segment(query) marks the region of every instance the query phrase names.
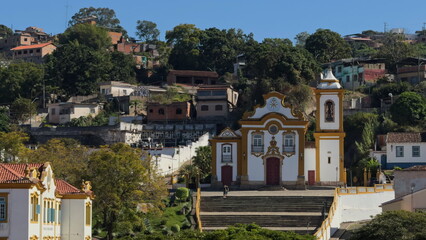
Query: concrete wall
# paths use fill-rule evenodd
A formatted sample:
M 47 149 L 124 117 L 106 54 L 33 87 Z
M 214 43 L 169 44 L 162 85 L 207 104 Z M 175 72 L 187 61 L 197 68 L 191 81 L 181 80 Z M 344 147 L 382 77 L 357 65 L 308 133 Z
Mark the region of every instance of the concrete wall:
M 321 148 L 320 155 L 320 180 L 323 182 L 334 182 L 339 181 L 339 171 L 335 168 L 339 169 L 340 154 L 339 139 L 325 139 L 321 138 L 319 141 L 319 147 Z M 330 157 L 330 163 L 327 162 Z
M 415 192 L 420 190 L 426 188 L 426 171 L 412 171 L 402 170 L 398 170 L 394 172 L 394 182 L 396 199 L 397 198 L 401 196 L 406 195 L 411 193 L 411 188 L 413 185 L 413 191 Z
M 228 105 L 227 101 L 225 99 L 221 100 L 217 100 L 205 101 L 204 100 L 197 102 L 196 108 L 197 112 L 197 119 L 203 119 L 218 118 L 216 117 L 223 118 L 227 118 L 229 112 Z M 222 106 L 222 110 L 216 110 L 216 106 L 219 106 L 217 105 Z M 206 110 L 202 110 L 202 106 L 206 106 L 209 108 Z
M 382 207 L 383 211 L 394 211 L 399 210 L 412 211 L 417 209 L 422 210 L 426 210 L 426 201 L 424 201 L 426 198 L 426 191 L 425 189 L 412 193 L 403 197 L 399 200 L 388 204 L 384 204 Z
M 227 165 L 232 166 L 232 181 L 236 181 L 237 180 L 236 175 L 237 177 L 237 155 L 238 157 L 237 150 L 237 143 L 235 142 L 228 142 L 230 143 L 223 142 L 219 142 L 221 143 L 216 143 L 216 154 L 217 158 L 216 163 L 216 171 L 217 180 L 221 182 L 222 177 L 221 173 L 221 167 Z M 222 145 L 224 144 L 231 144 L 232 148 L 232 162 L 223 162 L 221 161 L 222 153 Z
M 7 214 L 8 222 L 6 223 L 0 223 L 0 237 L 9 237 L 9 239 L 28 239 L 29 229 L 29 217 L 28 213 L 29 205 L 28 207 L 29 195 L 29 189 L 1 189 L 0 193 L 9 193 L 8 198 L 8 210 Z
M 157 170 L 160 175 L 166 175 L 178 170 L 183 164 L 190 161 L 190 159 L 196 155 L 196 148 L 203 146 L 208 146 L 209 142 L 210 135 L 211 134 L 207 133 L 199 137 L 197 141 L 191 143 L 185 146 L 179 146 L 175 148 L 164 148 L 158 149 L 152 148 L 148 151 L 153 158 L 152 159 L 153 162 L 156 163 L 158 162 L 158 168 Z
M 86 213 L 85 209 L 86 203 L 90 201 L 89 199 L 62 199 L 62 228 L 61 239 L 66 240 L 84 240 L 86 236 L 91 236 L 91 227 L 85 225 Z

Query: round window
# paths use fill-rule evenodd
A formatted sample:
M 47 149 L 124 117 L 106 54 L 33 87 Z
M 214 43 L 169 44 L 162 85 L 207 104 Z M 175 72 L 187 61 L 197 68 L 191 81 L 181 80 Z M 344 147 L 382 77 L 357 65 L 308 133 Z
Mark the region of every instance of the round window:
M 274 135 L 278 133 L 278 127 L 275 125 L 271 125 L 269 128 L 269 133 Z

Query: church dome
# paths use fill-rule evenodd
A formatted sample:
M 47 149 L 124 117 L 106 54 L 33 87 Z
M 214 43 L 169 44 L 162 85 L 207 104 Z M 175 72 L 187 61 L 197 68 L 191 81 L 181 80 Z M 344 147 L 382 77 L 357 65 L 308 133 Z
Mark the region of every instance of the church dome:
M 342 87 L 340 84 L 338 79 L 336 79 L 332 72 L 331 68 L 328 68 L 326 73 L 325 76 L 321 75 L 321 79 L 319 85 L 318 83 L 317 89 L 342 89 Z

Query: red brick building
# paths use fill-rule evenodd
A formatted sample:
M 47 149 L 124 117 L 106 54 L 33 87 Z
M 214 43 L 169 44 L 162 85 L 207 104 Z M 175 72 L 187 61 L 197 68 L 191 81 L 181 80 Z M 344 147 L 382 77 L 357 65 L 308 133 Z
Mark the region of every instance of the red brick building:
M 219 77 L 217 73 L 216 72 L 208 71 L 203 71 L 181 70 L 170 70 L 167 77 L 167 83 L 170 85 L 176 84 L 197 85 L 214 85 L 216 84 Z
M 174 102 L 170 104 L 149 103 L 147 107 L 147 119 L 149 122 L 154 121 L 183 121 L 188 120 L 191 116 L 191 103 L 187 102 Z

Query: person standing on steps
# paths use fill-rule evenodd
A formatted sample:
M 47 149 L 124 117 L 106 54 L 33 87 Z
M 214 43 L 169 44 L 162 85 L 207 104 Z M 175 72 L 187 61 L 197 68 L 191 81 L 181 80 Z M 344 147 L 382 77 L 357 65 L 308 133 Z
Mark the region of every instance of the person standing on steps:
M 229 187 L 226 185 L 224 185 L 223 192 L 223 198 L 226 198 L 229 191 Z

